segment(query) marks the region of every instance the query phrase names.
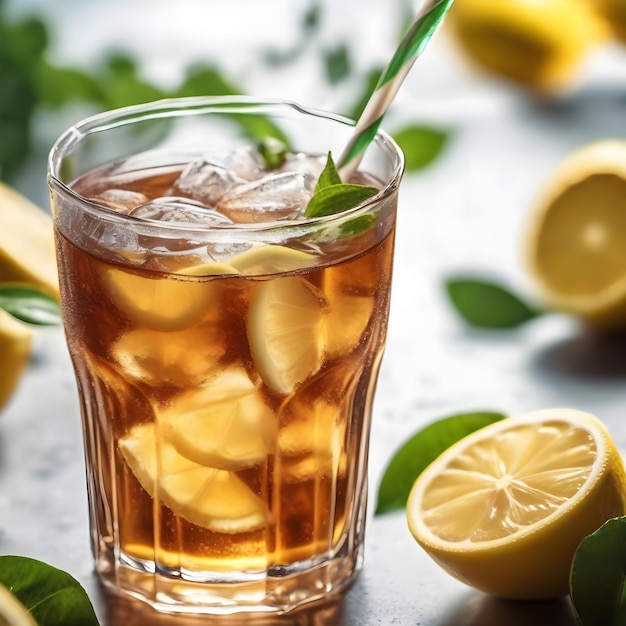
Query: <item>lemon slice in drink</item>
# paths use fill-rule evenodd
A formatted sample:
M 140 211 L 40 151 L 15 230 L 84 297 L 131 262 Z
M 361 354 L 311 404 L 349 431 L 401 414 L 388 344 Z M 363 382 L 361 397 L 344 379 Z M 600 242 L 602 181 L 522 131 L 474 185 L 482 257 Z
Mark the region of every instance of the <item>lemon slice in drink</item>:
M 59 298 L 52 220 L 49 216 L 15 190 L 0 182 L 0 255 L 0 282 L 24 282 L 38 286 L 54 297 Z
M 0 409 L 9 401 L 19 382 L 28 362 L 33 334 L 30 328 L 20 322 L 0 308 Z
M 247 323 L 247 332 L 251 353 L 262 379 L 269 389 L 279 394 L 289 394 L 300 384 L 318 371 L 322 364 L 324 332 L 323 324 L 326 307 L 321 293 L 305 280 L 299 277 L 285 277 L 266 281 L 258 285 L 250 304 Z
M 543 195 L 543 199 L 531 215 L 528 239 L 528 257 L 530 269 L 547 304 L 555 309 L 575 314 L 593 326 L 609 328 L 626 326 L 626 205 L 626 141 L 603 141 L 582 148 L 568 157 L 552 175 Z
M 0 583 L 0 626 L 37 626 L 37 623 L 25 606 L 21 604 L 17 597 L 4 586 Z
M 315 265 L 316 256 L 302 251 L 278 245 L 265 245 L 260 247 L 252 248 L 231 258 L 228 262 L 240 272 L 249 275 L 259 274 L 258 275 L 290 272 Z
M 215 293 L 216 287 L 212 281 L 206 282 L 173 278 L 154 273 L 154 276 L 124 271 L 117 268 L 107 268 L 103 273 L 103 284 L 114 305 L 136 324 L 155 330 L 167 332 L 187 328 L 200 320 L 205 314 L 211 303 L 215 301 Z
M 233 471 L 253 466 L 265 460 L 274 445 L 276 433 L 276 420 L 272 411 L 267 407 L 257 387 L 242 368 L 232 367 L 220 372 L 206 383 L 171 400 L 165 409 L 157 413 L 157 418 L 164 434 L 180 453 L 187 458 L 203 465 Z
M 159 435 L 153 424 L 142 424 L 133 428 L 119 443 L 119 448 L 126 462 L 141 485 L 152 498 L 156 497 L 176 514 L 197 525 L 215 532 L 235 534 L 250 531 L 263 527 L 267 521 L 267 512 L 264 503 L 234 473 L 200 465 L 182 456 L 166 439 Z
M 525 600 L 554 598 L 567 593 L 572 557 L 581 540 L 610 518 L 624 514 L 626 498 L 626 477 L 621 457 L 605 426 L 596 418 L 586 413 L 568 409 L 551 409 L 529 413 L 497 422 L 467 436 L 439 456 L 416 480 L 406 505 L 408 525 L 415 539 L 437 563 L 458 579 L 478 589 L 498 596 Z

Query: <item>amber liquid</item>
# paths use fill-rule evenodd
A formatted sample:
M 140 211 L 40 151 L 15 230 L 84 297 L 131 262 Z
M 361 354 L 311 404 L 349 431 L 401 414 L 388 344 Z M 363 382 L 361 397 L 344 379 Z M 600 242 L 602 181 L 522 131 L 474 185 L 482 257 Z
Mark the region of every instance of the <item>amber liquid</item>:
M 64 207 L 57 206 L 56 229 L 64 316 L 70 352 L 77 374 L 84 423 L 95 556 L 116 554 L 126 565 L 194 581 L 229 580 L 250 572 L 273 572 L 279 576 L 303 564 L 314 564 L 350 548 L 360 527 L 365 504 L 367 445 L 372 398 L 385 339 L 393 248 L 393 223 L 324 245 L 313 266 L 275 275 L 180 275 L 175 268 L 181 256 L 148 254 L 139 262 L 104 246 L 89 245 L 80 233 L 93 232 L 92 223 L 61 219 Z M 283 281 L 287 276 L 296 282 L 286 283 L 312 292 L 323 312 L 326 343 L 318 367 L 286 393 L 267 385 L 258 367 L 249 337 L 250 308 L 258 291 L 272 281 Z M 254 410 L 263 412 L 262 451 L 255 451 L 254 415 L 250 427 L 236 426 L 224 434 L 224 419 L 212 422 L 212 400 L 203 408 L 197 389 L 208 388 L 226 371 L 246 375 L 254 386 Z M 170 449 L 186 461 L 188 454 L 201 476 L 210 475 L 212 462 L 225 481 L 213 481 L 198 506 L 192 495 L 172 493 L 178 477 L 167 476 Z M 154 176 L 139 176 L 126 186 L 154 198 L 168 189 L 173 174 Z M 138 462 L 131 444 L 138 433 L 151 433 L 147 455 L 155 462 L 151 473 Z M 102 186 L 89 174 L 74 185 L 85 195 Z M 252 442 L 244 455 L 231 459 L 229 449 L 239 446 L 241 437 Z M 213 449 L 207 460 L 187 450 Z M 193 420 L 193 437 L 182 431 Z

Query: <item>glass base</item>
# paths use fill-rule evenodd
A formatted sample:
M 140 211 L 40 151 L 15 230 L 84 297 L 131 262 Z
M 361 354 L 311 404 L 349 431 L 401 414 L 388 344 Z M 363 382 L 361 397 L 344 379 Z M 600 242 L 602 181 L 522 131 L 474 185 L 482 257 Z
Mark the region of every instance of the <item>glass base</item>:
M 300 562 L 287 567 L 260 573 L 239 573 L 217 578 L 214 574 L 204 573 L 201 582 L 199 573 L 194 573 L 193 578 L 182 573 L 155 569 L 154 565 L 121 555 L 118 559 L 102 553 L 96 563 L 96 570 L 104 586 L 116 593 L 131 597 L 146 603 L 159 612 L 172 614 L 207 615 L 225 615 L 243 613 L 255 613 L 269 615 L 279 615 L 295 611 L 305 605 L 330 600 L 350 585 L 362 566 L 362 548 L 350 553 L 339 553 L 322 560 Z

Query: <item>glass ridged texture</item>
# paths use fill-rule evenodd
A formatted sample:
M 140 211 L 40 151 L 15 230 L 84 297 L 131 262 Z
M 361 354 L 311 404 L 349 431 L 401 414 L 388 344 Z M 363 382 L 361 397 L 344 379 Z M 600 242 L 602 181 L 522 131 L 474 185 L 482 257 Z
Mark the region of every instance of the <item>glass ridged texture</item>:
M 596 454 L 596 446 L 592 437 L 585 431 L 562 422 L 555 422 L 538 428 L 534 425 L 513 428 L 492 438 L 476 442 L 453 461 L 429 485 L 428 494 L 423 503 L 423 521 L 442 539 L 449 542 L 484 542 L 510 536 L 548 517 L 578 492 L 590 475 Z
M 176 224 L 133 218 L 126 209 L 102 206 L 105 198 L 121 202 L 140 194 L 143 201 L 170 195 L 187 163 L 219 149 L 235 150 L 244 145 L 235 116 L 273 116 L 297 153 L 322 155 L 345 141 L 351 127 L 343 121 L 282 103 L 198 99 L 149 105 L 89 120 L 62 137 L 50 156 L 51 187 L 66 334 L 78 385 L 84 428 L 92 542 L 97 570 L 105 583 L 165 611 L 227 613 L 242 611 L 284 612 L 344 588 L 360 568 L 366 508 L 368 439 L 374 390 L 384 347 L 390 295 L 397 188 L 402 172 L 402 158 L 393 142 L 381 134 L 359 178 L 382 189 L 372 200 L 342 216 L 310 220 L 228 225 Z M 133 155 L 134 143 L 156 139 L 162 144 Z

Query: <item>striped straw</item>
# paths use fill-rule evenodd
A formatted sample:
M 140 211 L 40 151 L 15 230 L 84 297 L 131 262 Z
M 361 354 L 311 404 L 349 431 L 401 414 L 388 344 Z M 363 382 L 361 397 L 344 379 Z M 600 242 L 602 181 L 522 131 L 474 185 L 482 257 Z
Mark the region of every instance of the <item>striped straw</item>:
M 378 131 L 384 115 L 416 59 L 421 54 L 441 23 L 453 0 L 430 0 L 416 17 L 401 42 L 390 62 L 383 72 L 355 127 L 354 131 L 339 161 L 339 174 L 343 181 L 348 180 L 359 164 L 366 149 Z

